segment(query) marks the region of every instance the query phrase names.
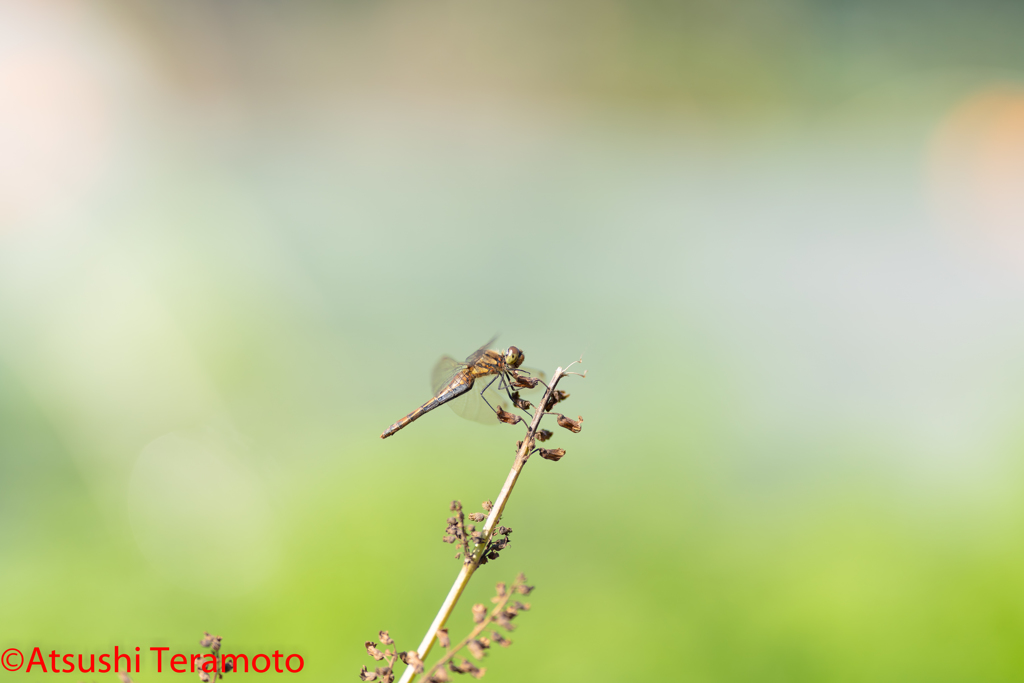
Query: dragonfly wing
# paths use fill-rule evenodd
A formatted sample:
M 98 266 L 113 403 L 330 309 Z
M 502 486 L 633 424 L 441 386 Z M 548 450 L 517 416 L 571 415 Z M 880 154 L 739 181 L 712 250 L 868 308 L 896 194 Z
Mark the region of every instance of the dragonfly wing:
M 466 359 L 466 364 L 471 365 L 475 363 L 483 357 L 486 351 L 492 348 L 492 346 L 498 337 L 495 335 Z
M 481 359 L 497 339 L 497 334 L 474 352 L 463 363 L 449 356 L 442 357 L 433 368 L 431 375 L 431 392 L 436 395 L 439 390 L 452 379 L 457 372 Z
M 499 424 L 495 414 L 479 394 L 495 376 L 489 376 L 477 380 L 468 392 L 448 402 L 448 404 L 457 415 L 484 424 Z M 451 357 L 445 356 L 438 361 L 433 370 L 431 376 L 432 392 L 436 395 L 455 375 L 466 367 L 467 363 L 457 361 Z M 496 408 L 500 405 L 507 409 L 509 401 L 501 402 L 501 396 L 494 390 L 498 385 L 496 381 L 493 386 L 483 393 L 489 403 Z M 482 348 L 486 350 L 487 346 Z
M 499 422 L 492 408 L 488 406 L 487 401 L 494 408 L 502 407 L 507 410 L 509 402 L 507 398 L 502 402 L 502 397 L 495 389 L 498 385 L 498 381 L 481 393 L 496 376 L 486 376 L 475 381 L 473 388 L 458 398 L 449 403 L 455 413 L 464 418 L 484 424 L 498 424 Z
M 431 374 L 431 390 L 434 395 L 453 378 L 456 373 L 466 367 L 465 363 L 457 361 L 449 356 L 443 356 L 435 365 Z

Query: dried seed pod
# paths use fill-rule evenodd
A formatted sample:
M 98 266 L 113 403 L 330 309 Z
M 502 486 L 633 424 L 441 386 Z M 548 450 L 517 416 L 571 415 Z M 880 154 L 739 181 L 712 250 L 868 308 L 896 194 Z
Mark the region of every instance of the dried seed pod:
M 512 383 L 514 387 L 519 388 L 532 389 L 538 386 L 540 379 L 538 378 L 528 376 L 517 373 L 513 373 L 513 381 Z
M 558 415 L 557 422 L 558 425 L 575 433 L 581 432 L 583 419 L 580 415 L 576 421 L 575 421 L 568 418 L 563 415 Z
M 466 658 L 461 658 L 462 660 L 457 666 L 452 659 L 449 663 L 449 669 L 454 672 L 459 673 L 473 673 L 479 669 Z
M 437 638 L 439 643 L 443 648 L 447 649 L 450 645 L 450 641 L 448 632 L 448 628 L 442 628 L 437 630 Z
M 568 392 L 561 390 L 554 390 L 551 394 L 545 404 L 544 411 L 547 412 L 551 410 L 556 404 L 566 400 L 569 396 Z
M 522 410 L 527 411 L 532 408 L 532 404 L 524 399 L 521 398 L 518 391 L 511 394 L 511 399 L 514 405 L 518 408 Z
M 375 680 L 379 677 L 377 673 L 368 671 L 366 666 L 362 666 L 360 673 L 360 680 L 366 682 Z
M 435 672 L 427 679 L 433 683 L 447 683 L 451 680 L 448 675 L 444 668 L 440 668 Z
M 546 429 L 542 429 L 537 432 L 536 436 L 536 440 L 541 442 L 545 442 L 553 436 L 553 432 Z
M 378 650 L 375 643 L 371 641 L 367 641 L 365 644 L 366 649 L 369 655 L 374 659 L 378 661 L 382 660 L 384 658 L 384 654 Z
M 559 448 L 555 449 L 537 449 L 542 458 L 554 461 L 560 460 L 566 453 L 565 449 Z
M 483 622 L 485 618 L 487 613 L 487 609 L 485 605 L 478 603 L 473 605 L 472 610 L 473 617 L 473 621 L 478 624 Z
M 486 514 L 480 513 L 470 513 L 468 516 L 469 519 L 474 522 L 480 522 L 486 520 Z
M 400 652 L 399 655 L 400 659 L 406 664 L 412 667 L 418 673 L 424 673 L 424 665 L 422 661 L 419 657 L 417 651 L 408 651 L 406 652 Z
M 497 417 L 499 421 L 508 424 L 516 424 L 522 421 L 522 418 L 517 415 L 507 412 L 500 405 L 497 410 Z
M 483 658 L 485 654 L 485 650 L 489 647 L 489 643 L 485 643 L 480 639 L 476 639 L 471 641 L 467 644 L 467 648 L 472 656 L 476 659 L 479 660 Z
M 379 633 L 379 637 L 382 644 L 389 645 L 394 644 L 394 642 L 389 636 L 389 632 L 386 630 L 380 630 Z
M 494 623 L 503 628 L 509 631 L 514 630 L 515 626 L 511 622 L 512 617 L 503 610 L 502 612 L 495 616 Z

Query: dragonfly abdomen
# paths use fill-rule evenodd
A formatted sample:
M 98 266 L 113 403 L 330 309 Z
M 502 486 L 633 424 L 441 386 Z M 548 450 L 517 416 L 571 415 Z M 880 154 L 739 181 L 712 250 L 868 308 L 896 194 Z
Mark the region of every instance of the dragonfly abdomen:
M 388 437 L 433 409 L 450 401 L 469 391 L 473 387 L 474 379 L 470 376 L 468 380 L 460 375 L 440 390 L 435 397 L 398 421 L 385 430 L 381 435 L 382 440 Z

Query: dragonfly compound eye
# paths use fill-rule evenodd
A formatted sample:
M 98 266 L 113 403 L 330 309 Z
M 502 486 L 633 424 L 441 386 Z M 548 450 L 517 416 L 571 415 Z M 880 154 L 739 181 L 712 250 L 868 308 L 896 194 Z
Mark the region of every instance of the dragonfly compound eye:
M 521 365 L 524 359 L 524 355 L 521 350 L 514 346 L 510 346 L 506 353 L 506 363 L 512 367 L 517 368 Z

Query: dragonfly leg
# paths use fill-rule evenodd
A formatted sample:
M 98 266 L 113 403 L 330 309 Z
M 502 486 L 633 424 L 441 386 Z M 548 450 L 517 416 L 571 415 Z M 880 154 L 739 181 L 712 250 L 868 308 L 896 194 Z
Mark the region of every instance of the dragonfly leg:
M 484 394 L 490 387 L 493 383 L 502 376 L 498 375 L 491 380 L 480 392 L 481 397 L 491 410 L 497 414 L 497 411 L 487 400 Z M 499 383 L 499 390 L 501 386 Z
M 498 390 L 500 391 L 504 391 L 509 398 L 514 404 L 514 400 L 512 396 L 511 388 L 511 384 L 508 380 L 508 378 L 506 375 L 502 375 L 501 381 Z
M 542 385 L 546 388 L 548 387 L 547 383 L 543 380 L 545 379 L 539 377 L 534 378 L 537 379 L 541 385 Z M 529 375 L 529 372 L 525 374 Z
M 503 374 L 500 381 L 498 391 L 504 390 L 513 406 L 518 407 L 512 393 L 512 385 L 507 374 Z M 531 418 L 533 417 L 527 410 L 523 410 L 524 413 Z

